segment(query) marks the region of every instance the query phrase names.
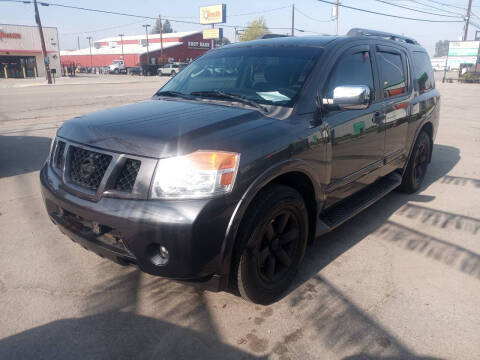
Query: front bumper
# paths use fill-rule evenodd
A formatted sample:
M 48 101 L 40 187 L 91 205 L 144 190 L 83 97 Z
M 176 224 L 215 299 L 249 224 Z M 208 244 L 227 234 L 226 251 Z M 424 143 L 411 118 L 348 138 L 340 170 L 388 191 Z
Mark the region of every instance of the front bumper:
M 194 200 L 140 200 L 109 198 L 103 197 L 97 202 L 86 200 L 73 195 L 64 188 L 60 180 L 47 163 L 40 172 L 42 194 L 49 216 L 64 234 L 87 249 L 121 264 L 135 264 L 143 271 L 150 274 L 193 283 L 211 290 L 223 290 L 225 282 L 220 273 L 221 253 L 227 227 L 234 209 L 234 203 L 225 198 Z M 154 256 L 161 245 L 169 252 L 169 262 L 161 266 L 155 265 Z

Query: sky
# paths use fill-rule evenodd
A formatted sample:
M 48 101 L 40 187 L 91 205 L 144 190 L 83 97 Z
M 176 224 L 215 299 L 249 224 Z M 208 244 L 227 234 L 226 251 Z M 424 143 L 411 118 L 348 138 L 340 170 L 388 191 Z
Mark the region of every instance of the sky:
M 277 28 L 287 28 L 291 27 L 292 3 L 296 6 L 295 19 L 295 27 L 305 32 L 295 31 L 298 36 L 313 35 L 317 33 L 335 34 L 336 28 L 335 21 L 331 21 L 332 15 L 332 6 L 315 0 L 226 0 L 227 10 L 227 25 L 246 26 L 252 20 L 262 16 L 273 33 L 286 33 L 290 30 Z M 78 36 L 82 48 L 88 46 L 87 36 L 91 36 L 96 40 L 122 33 L 126 35 L 140 34 L 144 32 L 143 24 L 154 24 L 154 20 L 144 20 L 130 17 L 89 12 L 51 6 L 38 6 L 43 25 L 58 27 L 61 50 L 76 49 Z M 413 37 L 433 56 L 436 40 L 459 40 L 463 32 L 464 23 L 431 23 L 397 19 L 340 8 L 339 13 L 339 34 L 345 34 L 350 28 L 359 27 L 391 32 Z M 178 0 L 174 1 L 156 0 L 43 0 L 48 2 L 155 17 L 161 14 L 163 18 L 169 18 L 174 31 L 191 31 L 203 29 L 207 26 L 177 22 L 173 20 L 199 22 L 199 6 L 216 4 L 216 0 Z M 400 16 L 442 20 L 457 20 L 457 18 L 440 17 L 400 8 L 377 0 L 342 0 L 341 4 Z M 455 15 L 441 10 L 464 13 L 459 7 L 466 8 L 468 0 L 385 0 L 389 3 L 424 11 Z M 0 0 L 0 24 L 35 25 L 33 5 Z M 480 17 L 480 0 L 473 0 L 472 12 Z M 224 36 L 234 41 L 234 28 L 224 28 Z M 475 31 L 480 29 L 470 26 L 468 39 L 473 40 Z M 480 18 L 476 17 L 471 19 L 480 25 Z M 456 7 L 446 6 L 439 3 L 448 4 Z

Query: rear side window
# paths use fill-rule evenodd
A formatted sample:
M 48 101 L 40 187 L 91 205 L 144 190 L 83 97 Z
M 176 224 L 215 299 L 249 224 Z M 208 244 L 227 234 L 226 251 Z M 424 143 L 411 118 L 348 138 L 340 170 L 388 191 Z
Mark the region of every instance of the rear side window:
M 401 55 L 397 53 L 393 53 L 381 51 L 377 51 L 377 57 L 380 74 L 383 84 L 383 93 L 385 98 L 400 95 L 406 93 L 407 87 L 406 77 Z
M 368 86 L 373 94 L 374 92 L 374 84 L 372 71 L 372 67 L 368 51 L 361 51 L 361 52 L 349 54 L 342 58 L 335 68 L 329 80 L 326 94 L 328 98 L 332 98 L 334 88 L 338 86 L 349 85 L 363 85 Z
M 427 54 L 423 52 L 413 52 L 413 57 L 415 69 L 415 79 L 417 83 L 419 93 L 421 94 L 433 88 L 434 88 L 434 76 L 433 71 L 430 60 Z

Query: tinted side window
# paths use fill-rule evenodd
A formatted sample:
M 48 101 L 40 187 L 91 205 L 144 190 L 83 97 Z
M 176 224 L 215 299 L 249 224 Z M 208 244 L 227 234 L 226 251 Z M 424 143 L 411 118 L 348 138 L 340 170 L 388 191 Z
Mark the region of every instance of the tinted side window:
M 326 95 L 329 99 L 333 97 L 333 91 L 335 87 L 345 85 L 364 85 L 370 87 L 372 94 L 374 93 L 374 84 L 372 71 L 372 67 L 368 50 L 356 53 L 350 54 L 342 58 L 335 68 L 329 80 Z
M 383 82 L 383 89 L 384 97 L 386 98 L 406 93 L 407 89 L 406 77 L 404 72 L 404 68 L 402 62 L 402 58 L 400 54 L 390 53 L 389 52 L 377 51 L 378 64 L 381 78 Z
M 433 88 L 434 88 L 434 76 L 430 60 L 427 54 L 423 52 L 413 52 L 413 57 L 415 69 L 415 79 L 418 86 L 418 90 L 420 94 Z

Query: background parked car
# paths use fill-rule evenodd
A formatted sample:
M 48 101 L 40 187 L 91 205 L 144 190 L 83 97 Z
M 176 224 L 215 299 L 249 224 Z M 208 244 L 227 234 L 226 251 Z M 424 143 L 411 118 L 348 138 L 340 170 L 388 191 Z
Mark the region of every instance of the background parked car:
M 137 66 L 135 67 L 130 67 L 128 70 L 130 75 L 143 75 L 143 72 L 141 67 Z
M 158 75 L 162 76 L 163 75 L 169 75 L 174 76 L 184 69 L 187 65 L 186 63 L 168 63 L 170 64 L 166 64 L 158 69 Z

